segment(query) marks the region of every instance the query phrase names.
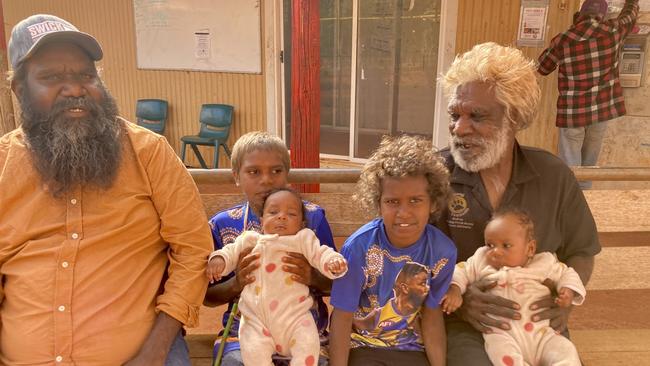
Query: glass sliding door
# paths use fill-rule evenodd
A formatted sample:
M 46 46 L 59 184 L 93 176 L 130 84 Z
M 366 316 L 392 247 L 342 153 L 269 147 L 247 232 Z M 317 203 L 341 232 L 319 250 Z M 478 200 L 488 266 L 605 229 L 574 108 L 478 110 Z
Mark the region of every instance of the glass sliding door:
M 349 156 L 350 124 L 350 107 L 351 85 L 350 80 L 352 53 L 353 0 L 320 0 L 321 69 L 320 73 L 321 111 L 320 152 L 326 154 L 345 156 Z
M 320 0 L 320 41 L 321 69 L 320 73 L 321 113 L 321 153 L 352 158 L 367 158 L 377 146 L 383 135 L 414 134 L 432 138 L 433 128 L 441 12 L 441 0 Z M 290 28 L 291 0 L 284 0 L 284 54 L 285 86 L 290 86 Z M 290 89 L 285 94 L 285 117 L 290 115 Z M 289 132 L 289 118 L 285 118 Z
M 440 0 L 364 0 L 359 2 L 357 51 L 356 130 L 355 151 L 353 157 L 366 158 L 377 146 L 383 135 L 410 134 L 422 135 L 431 138 L 433 129 L 435 92 L 437 69 L 440 15 Z

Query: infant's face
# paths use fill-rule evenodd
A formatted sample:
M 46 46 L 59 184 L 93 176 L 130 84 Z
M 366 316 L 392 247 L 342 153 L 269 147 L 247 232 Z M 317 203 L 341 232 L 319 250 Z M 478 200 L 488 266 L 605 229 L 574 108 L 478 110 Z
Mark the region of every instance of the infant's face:
M 296 233 L 303 228 L 302 202 L 295 195 L 290 192 L 285 191 L 281 191 L 272 194 L 267 198 L 263 209 L 263 214 L 261 220 L 263 230 L 265 234 L 292 235 Z
M 520 225 L 516 218 L 512 215 L 506 215 L 495 219 L 488 224 L 484 232 L 485 244 L 489 249 L 487 259 L 489 264 L 494 268 L 499 269 L 504 266 L 512 267 L 525 266 L 529 258 L 534 254 L 535 248 L 533 243 L 527 239 L 525 228 Z

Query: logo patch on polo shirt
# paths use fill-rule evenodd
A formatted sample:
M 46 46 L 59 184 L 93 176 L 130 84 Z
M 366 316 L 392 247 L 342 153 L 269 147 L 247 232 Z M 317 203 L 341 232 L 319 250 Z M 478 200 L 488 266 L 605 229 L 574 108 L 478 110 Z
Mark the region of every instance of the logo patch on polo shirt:
M 448 204 L 449 216 L 447 220 L 448 224 L 450 228 L 468 229 L 472 229 L 475 223 L 466 221 L 464 216 L 469 212 L 469 207 L 468 202 L 463 193 L 453 193 L 452 198 Z
M 469 210 L 468 203 L 463 193 L 453 193 L 452 198 L 449 202 L 448 207 L 449 211 L 452 216 L 464 216 Z

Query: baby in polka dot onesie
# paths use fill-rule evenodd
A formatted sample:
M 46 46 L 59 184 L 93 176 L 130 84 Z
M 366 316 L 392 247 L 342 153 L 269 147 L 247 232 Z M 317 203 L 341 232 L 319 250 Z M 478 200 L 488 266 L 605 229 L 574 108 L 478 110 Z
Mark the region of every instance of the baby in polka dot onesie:
M 304 209 L 301 198 L 295 191 L 285 188 L 270 192 L 264 203 L 261 221 L 264 234 L 246 230 L 235 241 L 214 252 L 210 255 L 206 274 L 211 281 L 216 281 L 236 268 L 240 253 L 247 248 L 253 247 L 252 253 L 260 253 L 260 267 L 252 273 L 255 280 L 243 289 L 239 303 L 239 309 L 242 315 L 239 332 L 242 359 L 245 365 L 272 365 L 271 357 L 275 353 L 291 357 L 291 365 L 316 365 L 321 347 L 315 322 L 310 312 L 313 302 L 306 285 L 293 281 L 290 274 L 281 270 L 282 258 L 289 252 L 299 252 L 305 256 L 312 266 L 329 278 L 334 279 L 343 276 L 347 271 L 347 263 L 341 255 L 329 247 L 321 245 L 315 234 L 304 225 Z
M 502 319 L 511 322 L 509 331 L 493 327 L 491 333 L 483 334 L 486 352 L 493 364 L 510 366 L 519 365 L 581 365 L 576 348 L 569 339 L 556 333 L 550 326 L 548 321 L 532 322 L 530 304 L 550 294 L 550 290 L 543 282 L 550 279 L 555 285 L 558 295 L 555 301 L 560 306 L 565 307 L 582 304 L 586 291 L 577 273 L 573 269 L 558 261 L 554 254 L 548 252 L 535 254 L 536 244 L 532 220 L 525 212 L 515 209 L 507 209 L 496 213 L 486 227 L 484 232 L 485 246 L 481 247 L 465 262 L 457 263 L 449 290 L 441 302 L 443 311 L 450 313 L 456 310 L 462 303 L 462 295 L 468 285 L 482 279 L 492 280 L 497 284 L 489 291 L 493 294 L 516 302 L 520 305 L 521 320 Z

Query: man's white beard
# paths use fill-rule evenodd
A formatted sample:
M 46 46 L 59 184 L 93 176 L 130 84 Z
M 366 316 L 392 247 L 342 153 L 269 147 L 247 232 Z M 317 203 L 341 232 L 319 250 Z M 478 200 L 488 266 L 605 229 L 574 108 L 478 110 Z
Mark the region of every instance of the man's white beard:
M 466 171 L 474 173 L 493 167 L 497 164 L 506 153 L 509 143 L 509 135 L 511 127 L 508 121 L 504 120 L 501 127 L 497 127 L 498 131 L 495 133 L 494 137 L 490 139 L 481 137 L 477 138 L 468 137 L 464 138 L 453 136 L 450 143 L 450 150 L 456 164 Z M 482 151 L 477 156 L 465 158 L 463 149 L 459 145 L 464 143 L 481 146 Z

